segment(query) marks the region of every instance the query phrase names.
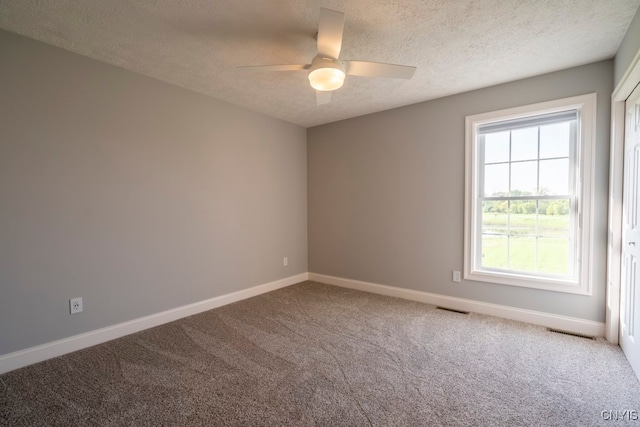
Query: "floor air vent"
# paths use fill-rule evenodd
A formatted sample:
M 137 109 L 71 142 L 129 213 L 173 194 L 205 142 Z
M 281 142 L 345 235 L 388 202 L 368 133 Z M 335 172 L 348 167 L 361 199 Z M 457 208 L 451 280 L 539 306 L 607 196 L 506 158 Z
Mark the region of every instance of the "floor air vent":
M 592 340 L 596 340 L 596 338 L 592 336 L 561 330 L 560 330 L 552 328 L 547 328 L 548 331 L 561 334 L 573 336 Z
M 442 310 L 456 313 L 463 314 L 469 314 L 469 312 L 465 311 L 459 310 L 443 307 L 437 306 L 436 308 L 440 310 Z

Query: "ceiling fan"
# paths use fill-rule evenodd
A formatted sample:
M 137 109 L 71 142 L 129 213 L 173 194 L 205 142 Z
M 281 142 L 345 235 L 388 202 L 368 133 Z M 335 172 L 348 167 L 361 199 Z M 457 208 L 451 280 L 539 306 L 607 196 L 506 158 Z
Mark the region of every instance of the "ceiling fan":
M 331 92 L 342 87 L 346 75 L 411 79 L 417 67 L 365 61 L 351 60 L 340 60 L 339 55 L 341 50 L 344 25 L 344 13 L 324 8 L 320 8 L 319 26 L 317 36 L 317 53 L 310 64 L 270 65 L 238 67 L 268 71 L 289 71 L 308 70 L 308 76 L 310 84 L 316 91 L 316 97 L 317 105 L 329 103 L 331 98 Z

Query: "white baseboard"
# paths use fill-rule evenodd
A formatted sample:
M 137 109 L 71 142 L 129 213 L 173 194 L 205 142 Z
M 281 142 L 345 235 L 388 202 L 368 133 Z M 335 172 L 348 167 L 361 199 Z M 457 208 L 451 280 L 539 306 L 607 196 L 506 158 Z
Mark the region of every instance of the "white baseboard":
M 488 303 L 407 289 L 336 277 L 313 273 L 308 273 L 309 280 L 347 288 L 421 302 L 462 311 L 466 311 L 529 323 L 546 327 L 590 336 L 603 337 L 605 333 L 605 324 L 598 322 L 554 314 Z
M 372 283 L 313 273 L 303 273 L 294 276 L 180 307 L 51 342 L 0 356 L 0 374 L 108 341 L 166 323 L 298 283 L 306 280 L 310 280 L 341 287 L 421 302 L 439 306 L 520 321 L 585 335 L 601 337 L 605 335 L 605 323 L 494 304 Z
M 308 272 L 282 279 L 206 300 L 168 310 L 158 313 L 58 340 L 0 356 L 0 374 L 98 344 L 189 316 L 242 300 L 308 280 Z

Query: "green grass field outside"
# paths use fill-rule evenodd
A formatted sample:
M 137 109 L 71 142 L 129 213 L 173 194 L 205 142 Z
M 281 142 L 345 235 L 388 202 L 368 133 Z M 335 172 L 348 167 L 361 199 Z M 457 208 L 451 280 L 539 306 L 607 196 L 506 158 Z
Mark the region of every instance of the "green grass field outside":
M 570 222 L 569 215 L 542 215 L 528 214 L 513 214 L 495 213 L 484 213 L 482 220 L 483 227 L 482 248 L 482 267 L 543 273 L 557 275 L 570 275 Z

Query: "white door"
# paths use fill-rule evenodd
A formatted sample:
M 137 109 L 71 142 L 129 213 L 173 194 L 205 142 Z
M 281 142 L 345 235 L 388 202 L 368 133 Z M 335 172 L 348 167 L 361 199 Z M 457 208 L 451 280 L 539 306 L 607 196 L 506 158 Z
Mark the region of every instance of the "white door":
M 623 270 L 621 280 L 620 336 L 620 345 L 636 374 L 640 380 L 640 85 L 638 85 L 626 101 L 624 164 L 623 211 Z

